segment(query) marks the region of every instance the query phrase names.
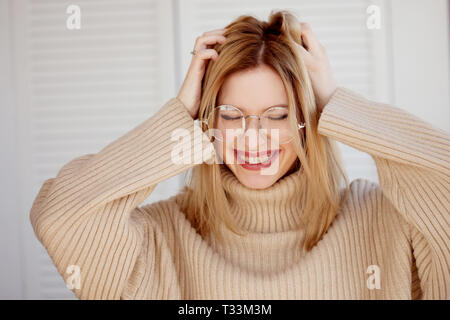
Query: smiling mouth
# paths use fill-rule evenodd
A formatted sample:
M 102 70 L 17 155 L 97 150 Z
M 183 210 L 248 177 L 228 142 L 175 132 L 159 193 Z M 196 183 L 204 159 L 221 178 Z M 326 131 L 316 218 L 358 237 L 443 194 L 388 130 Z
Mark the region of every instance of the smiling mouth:
M 278 156 L 281 151 L 280 149 L 276 150 L 270 150 L 262 152 L 246 152 L 234 149 L 235 158 L 237 159 L 237 163 L 247 168 L 250 168 L 247 166 L 255 166 L 255 170 L 256 169 L 263 166 L 266 167 L 271 165 L 274 159 Z

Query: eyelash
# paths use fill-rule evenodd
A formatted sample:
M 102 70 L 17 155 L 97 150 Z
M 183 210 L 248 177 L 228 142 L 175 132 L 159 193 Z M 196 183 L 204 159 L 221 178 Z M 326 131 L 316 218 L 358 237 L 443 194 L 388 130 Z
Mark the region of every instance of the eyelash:
M 224 115 L 222 115 L 222 119 L 223 118 L 226 120 L 237 120 L 240 118 L 238 117 L 231 117 Z M 271 118 L 269 119 L 279 121 L 284 120 L 288 117 L 287 115 L 283 115 L 283 116 L 276 118 Z

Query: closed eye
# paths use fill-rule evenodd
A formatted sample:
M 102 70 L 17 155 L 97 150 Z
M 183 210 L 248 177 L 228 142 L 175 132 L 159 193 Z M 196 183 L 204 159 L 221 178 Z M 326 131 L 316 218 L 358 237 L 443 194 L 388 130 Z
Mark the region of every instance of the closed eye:
M 241 116 L 235 116 L 235 117 L 227 115 L 221 115 L 221 117 L 225 120 L 237 120 L 241 119 Z
M 286 115 L 282 115 L 277 117 L 271 116 L 269 118 L 270 120 L 274 120 L 279 121 L 284 120 L 288 118 L 288 117 L 287 113 Z

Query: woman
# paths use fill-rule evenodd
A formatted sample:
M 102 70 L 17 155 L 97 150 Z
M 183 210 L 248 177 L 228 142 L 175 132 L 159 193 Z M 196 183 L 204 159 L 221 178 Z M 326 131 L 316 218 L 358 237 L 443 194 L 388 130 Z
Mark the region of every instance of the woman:
M 97 153 L 78 157 L 62 167 L 57 176 L 45 181 L 31 209 L 30 218 L 37 237 L 42 242 L 62 276 L 68 281 L 72 279 L 71 270 L 79 270 L 78 284 L 72 291 L 82 299 L 446 299 L 449 292 L 448 224 L 450 177 L 450 135 L 398 108 L 370 101 L 346 89 L 336 86 L 325 51 L 306 23 L 300 23 L 287 10 L 271 13 L 267 23 L 250 16 L 241 16 L 224 29 L 207 32 L 197 38 L 189 71 L 177 96 L 171 99 L 153 116 Z M 333 139 L 372 155 L 377 167 L 380 185 L 360 178 L 348 183 Z M 139 207 L 158 183 L 193 167 L 189 183 L 182 192 L 166 200 Z

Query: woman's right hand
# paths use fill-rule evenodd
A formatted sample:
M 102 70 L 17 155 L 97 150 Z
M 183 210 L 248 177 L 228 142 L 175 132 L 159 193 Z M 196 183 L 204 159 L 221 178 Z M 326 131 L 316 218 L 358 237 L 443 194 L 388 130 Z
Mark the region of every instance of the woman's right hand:
M 217 51 L 211 48 L 216 44 L 225 42 L 226 39 L 223 35 L 225 29 L 218 29 L 204 33 L 196 39 L 194 50 L 197 52 L 192 57 L 191 63 L 186 76 L 178 94 L 177 98 L 183 103 L 194 120 L 197 118 L 202 93 L 201 90 L 202 81 L 209 59 L 216 60 L 218 56 Z

